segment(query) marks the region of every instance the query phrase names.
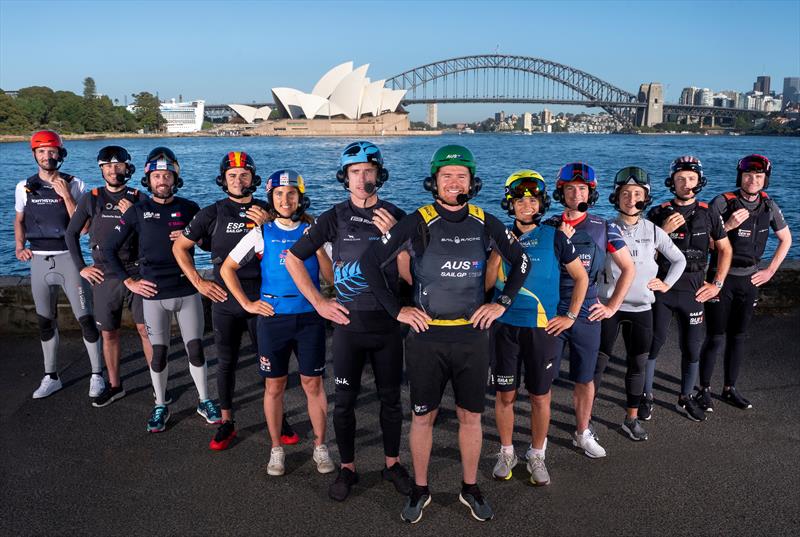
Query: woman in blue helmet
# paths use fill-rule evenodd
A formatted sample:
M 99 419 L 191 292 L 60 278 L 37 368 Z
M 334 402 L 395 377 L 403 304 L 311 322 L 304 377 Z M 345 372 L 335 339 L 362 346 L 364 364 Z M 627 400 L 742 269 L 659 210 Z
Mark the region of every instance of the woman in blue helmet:
M 311 203 L 307 197 L 302 176 L 292 169 L 282 169 L 271 174 L 266 185 L 270 221 L 249 231 L 229 253 L 220 270 L 221 277 L 228 289 L 244 310 L 258 316 L 258 328 L 259 372 L 265 380 L 264 409 L 272 447 L 267 470 L 269 475 L 279 476 L 285 473 L 285 454 L 281 439 L 284 394 L 287 382 L 289 360 L 293 352 L 297 357 L 302 386 L 307 398 L 309 416 L 315 436 L 313 458 L 320 473 L 329 473 L 335 470 L 325 443 L 327 412 L 327 401 L 322 381 L 325 365 L 325 332 L 324 321 L 298 290 L 285 268 L 286 252 L 306 231 L 314 220 L 304 212 Z M 261 274 L 260 298 L 252 301 L 246 294 L 236 272 L 254 257 L 260 258 Z M 319 274 L 332 282 L 333 276 L 330 259 L 321 247 L 305 264 L 315 286 L 319 289 Z

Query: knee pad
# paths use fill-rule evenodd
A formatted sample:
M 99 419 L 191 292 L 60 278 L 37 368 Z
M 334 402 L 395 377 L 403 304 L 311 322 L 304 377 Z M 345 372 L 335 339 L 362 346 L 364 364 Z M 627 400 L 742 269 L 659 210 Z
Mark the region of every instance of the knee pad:
M 203 353 L 202 343 L 200 339 L 190 340 L 186 345 L 187 351 L 190 364 L 197 367 L 201 367 L 205 364 L 204 351 Z
M 40 333 L 40 337 L 41 341 L 48 341 L 52 339 L 55 335 L 57 326 L 55 320 L 47 318 L 37 314 L 37 319 L 39 327 Z
M 648 353 L 645 353 L 634 356 L 634 361 L 636 365 L 640 372 L 644 372 L 646 368 L 646 365 L 648 361 L 649 355 Z
M 99 334 L 94 317 L 91 315 L 86 315 L 78 319 L 79 324 L 80 324 L 84 339 L 89 342 L 92 343 L 96 342 L 99 338 Z
M 334 417 L 343 417 L 352 414 L 354 411 L 358 394 L 356 391 L 344 390 L 336 390 L 334 399 L 335 403 L 334 412 Z
M 151 364 L 151 368 L 154 372 L 159 373 L 163 372 L 165 370 L 167 363 L 167 354 L 168 348 L 164 345 L 153 345 L 153 354 Z

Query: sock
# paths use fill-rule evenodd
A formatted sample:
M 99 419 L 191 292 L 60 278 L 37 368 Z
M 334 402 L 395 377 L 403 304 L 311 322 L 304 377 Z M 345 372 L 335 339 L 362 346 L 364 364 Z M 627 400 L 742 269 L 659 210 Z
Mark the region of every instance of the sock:
M 501 445 L 501 452 L 508 455 L 513 455 L 514 453 L 514 447 L 512 443 L 512 445 L 505 446 L 507 445 Z
M 206 363 L 202 366 L 197 366 L 190 364 L 189 369 L 198 393 L 199 399 L 201 401 L 208 399 L 206 374 L 207 368 Z
M 90 359 L 92 373 L 101 375 L 103 370 L 101 350 L 102 342 L 102 338 L 100 338 L 94 343 L 87 341 L 84 337 L 83 341 Z
M 53 380 L 58 380 L 58 374 L 56 373 L 45 373 Z
M 45 372 L 50 371 L 57 371 L 57 351 L 59 344 L 59 333 L 57 329 L 55 329 L 53 337 L 47 341 L 41 341 L 41 344 L 44 357 L 44 368 Z M 51 379 L 53 377 L 51 372 Z
M 531 455 L 540 457 L 544 460 L 547 446 L 547 438 L 545 438 L 542 449 L 537 449 L 530 445 L 528 452 Z
M 473 488 L 477 486 L 477 483 L 468 484 L 462 481 L 462 493 L 470 493 Z
M 164 405 L 166 388 L 168 377 L 168 365 L 161 373 L 154 372 L 151 368 L 150 373 L 155 395 L 155 401 L 156 405 Z

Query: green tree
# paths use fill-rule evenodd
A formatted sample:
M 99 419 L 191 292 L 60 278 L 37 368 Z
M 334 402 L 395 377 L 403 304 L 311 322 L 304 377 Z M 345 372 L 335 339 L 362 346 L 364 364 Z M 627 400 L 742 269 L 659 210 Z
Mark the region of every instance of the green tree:
M 19 134 L 26 133 L 32 130 L 29 121 L 19 108 L 15 99 L 0 91 L 0 133 L 7 134 Z
M 96 90 L 96 83 L 92 77 L 86 77 L 84 80 L 84 86 L 83 95 L 84 99 L 90 100 L 95 98 Z
M 157 97 L 146 91 L 131 95 L 134 99 L 135 116 L 141 128 L 146 131 L 157 132 L 161 131 L 166 122 L 160 112 L 160 103 Z

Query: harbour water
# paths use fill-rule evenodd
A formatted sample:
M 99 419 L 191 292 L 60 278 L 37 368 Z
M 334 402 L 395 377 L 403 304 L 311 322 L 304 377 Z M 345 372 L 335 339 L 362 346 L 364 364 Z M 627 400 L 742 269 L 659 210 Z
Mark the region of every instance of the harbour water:
M 600 199 L 593 211 L 609 217 L 614 212 L 608 198 L 614 173 L 623 166 L 636 165 L 647 169 L 652 177 L 654 198 L 658 203 L 671 197 L 663 182 L 672 159 L 682 154 L 694 154 L 702 160 L 709 184 L 699 197 L 707 201 L 717 194 L 735 188 L 735 168 L 738 158 L 751 153 L 765 154 L 773 161 L 773 171 L 768 192 L 779 204 L 796 238 L 788 257 L 800 258 L 800 245 L 796 234 L 800 224 L 800 138 L 770 137 L 602 135 L 555 134 L 526 136 L 507 134 L 477 134 L 421 137 L 388 137 L 372 140 L 382 148 L 390 178 L 380 194 L 409 212 L 431 201 L 431 195 L 422 189 L 422 180 L 428 175 L 430 155 L 441 145 L 455 143 L 466 145 L 473 151 L 484 187 L 473 202 L 506 221 L 507 217 L 499 207 L 505 180 L 516 169 L 531 168 L 541 172 L 551 190 L 558 167 L 570 161 L 584 161 L 595 167 L 600 183 Z M 118 144 L 128 148 L 138 169 L 142 170 L 146 154 L 157 145 L 169 146 L 179 159 L 185 185 L 179 195 L 193 199 L 202 207 L 224 196 L 215 183 L 220 158 L 228 151 L 244 150 L 254 157 L 262 178 L 278 168 L 293 168 L 303 174 L 312 203 L 310 213 L 318 214 L 346 196 L 335 175 L 340 150 L 352 140 L 345 138 L 184 138 L 71 141 L 66 143 L 69 154 L 62 167 L 63 171 L 79 177 L 90 187 L 103 185 L 96 162 L 97 151 L 105 145 Z M 29 267 L 15 259 L 13 229 L 15 184 L 36 172 L 28 143 L 0 143 L 0 185 L 6 192 L 0 203 L 0 274 L 27 274 Z M 208 266 L 208 255 L 200 251 L 197 258 L 198 266 Z M 130 184 L 140 187 L 138 170 Z M 775 240 L 770 238 L 768 255 L 773 251 Z M 554 202 L 550 213 L 558 212 L 560 206 Z

